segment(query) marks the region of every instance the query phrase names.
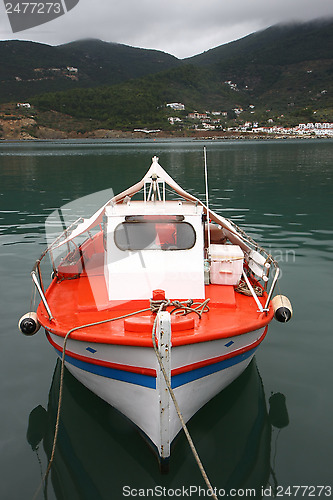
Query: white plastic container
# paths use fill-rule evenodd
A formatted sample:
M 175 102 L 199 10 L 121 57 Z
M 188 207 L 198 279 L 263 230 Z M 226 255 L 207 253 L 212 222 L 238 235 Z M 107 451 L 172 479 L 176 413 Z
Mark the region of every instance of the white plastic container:
M 213 244 L 210 247 L 211 260 L 210 281 L 213 284 L 234 285 L 238 284 L 242 274 L 244 257 L 242 249 L 237 245 L 231 245 L 227 244 L 223 245 Z

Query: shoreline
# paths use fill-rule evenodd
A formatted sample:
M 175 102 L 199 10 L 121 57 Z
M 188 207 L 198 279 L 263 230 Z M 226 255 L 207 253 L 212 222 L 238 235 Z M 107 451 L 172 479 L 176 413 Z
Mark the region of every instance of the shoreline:
M 146 129 L 126 131 L 102 128 L 99 123 L 92 123 L 88 121 L 79 121 L 68 115 L 63 115 L 55 111 L 47 112 L 33 112 L 29 110 L 22 110 L 12 105 L 0 105 L 0 141 L 31 141 L 50 140 L 119 139 L 181 139 L 204 140 L 274 140 L 303 139 L 327 139 L 332 138 L 332 134 L 323 132 L 320 135 L 310 130 L 274 130 L 270 131 L 253 129 L 248 131 L 234 130 L 189 129 L 177 130 L 162 130 L 150 131 Z
M 75 140 L 128 139 L 181 139 L 204 140 L 279 140 L 306 139 L 332 139 L 332 136 L 319 136 L 312 134 L 287 134 L 265 133 L 243 132 L 203 131 L 168 132 L 164 131 L 147 133 L 143 132 L 137 132 L 99 129 L 84 133 L 73 131 L 69 133 L 60 130 L 52 129 L 44 129 L 42 126 L 39 131 L 35 130 L 35 134 L 31 135 L 27 130 L 12 130 L 11 133 L 2 134 L 0 137 L 0 142 L 14 142 L 60 140 Z

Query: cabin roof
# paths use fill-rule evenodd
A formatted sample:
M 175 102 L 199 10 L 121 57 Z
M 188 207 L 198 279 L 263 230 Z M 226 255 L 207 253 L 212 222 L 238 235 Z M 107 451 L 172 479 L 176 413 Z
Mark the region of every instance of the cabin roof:
M 159 201 L 155 202 L 131 201 L 128 203 L 114 205 L 106 207 L 105 212 L 107 216 L 116 216 L 139 215 L 175 215 L 194 216 L 200 216 L 204 208 L 192 202 L 188 202 L 173 200 L 175 201 Z

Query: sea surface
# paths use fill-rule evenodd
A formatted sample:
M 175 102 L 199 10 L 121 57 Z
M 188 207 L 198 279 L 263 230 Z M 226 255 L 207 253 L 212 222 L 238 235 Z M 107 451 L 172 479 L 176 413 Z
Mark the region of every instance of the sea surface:
M 295 313 L 288 324 L 272 322 L 266 338 L 246 372 L 231 386 L 203 408 L 189 423 L 189 429 L 209 478 L 221 498 L 234 493 L 233 498 L 324 498 L 332 495 L 333 479 L 333 327 L 333 140 L 230 141 L 160 140 L 141 140 L 0 142 L 0 285 L 1 289 L 0 344 L 1 348 L 0 383 L 1 416 L 0 421 L 0 498 L 4 500 L 23 500 L 35 498 L 74 500 L 104 500 L 139 497 L 162 498 L 208 498 L 205 485 L 183 434 L 173 444 L 169 475 L 161 475 L 155 458 L 148 445 L 130 422 L 92 394 L 66 372 L 58 446 L 47 488 L 40 487 L 51 449 L 59 387 L 59 368 L 54 350 L 49 346 L 42 331 L 32 337 L 24 337 L 17 329 L 18 319 L 31 308 L 33 289 L 29 272 L 46 245 L 45 220 L 53 211 L 85 196 L 110 188 L 116 193 L 141 179 L 150 165 L 152 156 L 158 155 L 161 164 L 179 184 L 204 201 L 203 146 L 207 148 L 210 206 L 219 213 L 230 218 L 266 247 L 280 263 L 282 272 L 277 291 L 289 296 Z

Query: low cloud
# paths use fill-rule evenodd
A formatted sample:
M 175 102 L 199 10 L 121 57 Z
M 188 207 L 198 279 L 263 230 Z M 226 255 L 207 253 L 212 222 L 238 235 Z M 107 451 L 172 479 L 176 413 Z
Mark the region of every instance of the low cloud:
M 0 29 L 2 39 L 25 39 L 55 45 L 83 38 L 98 38 L 106 41 L 126 44 L 144 48 L 158 49 L 172 54 L 180 58 L 187 57 L 239 38 L 251 33 L 279 23 L 308 21 L 313 19 L 333 17 L 333 0 L 292 0 L 253 0 L 236 0 L 227 3 L 220 0 L 208 0 L 204 3 L 200 0 L 170 0 L 166 2 L 155 0 L 127 0 L 117 3 L 107 0 L 96 0 L 92 2 L 81 0 L 74 8 L 63 16 L 39 27 L 13 34 L 2 3 Z

